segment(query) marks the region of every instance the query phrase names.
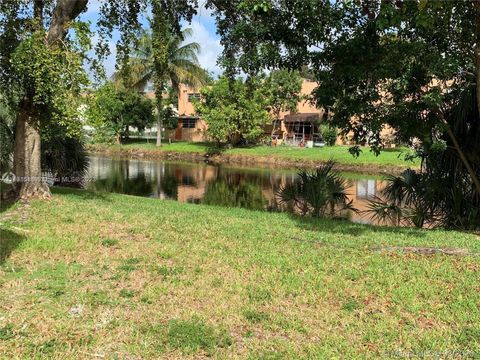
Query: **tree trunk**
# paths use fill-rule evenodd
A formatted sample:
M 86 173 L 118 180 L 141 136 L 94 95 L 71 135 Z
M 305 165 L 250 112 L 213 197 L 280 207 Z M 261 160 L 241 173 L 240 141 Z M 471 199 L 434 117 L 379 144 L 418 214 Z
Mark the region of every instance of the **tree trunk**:
M 26 90 L 26 94 L 20 103 L 17 111 L 15 143 L 14 152 L 14 173 L 16 178 L 12 188 L 14 197 L 23 199 L 38 198 L 48 198 L 52 196 L 47 185 L 42 179 L 41 164 L 41 151 L 40 122 L 38 116 L 40 110 L 36 109 L 33 100 L 35 89 L 31 88 Z M 86 7 L 88 0 L 58 0 L 53 11 L 51 24 L 45 36 L 45 42 L 50 46 L 55 46 L 59 41 L 63 39 L 68 31 L 70 22 L 78 16 Z M 34 16 L 37 21 L 38 26 L 42 26 L 43 20 L 44 0 L 34 0 Z
M 475 37 L 476 41 L 474 51 L 475 75 L 476 85 L 476 89 L 477 109 L 480 116 L 480 0 L 474 0 L 475 12 Z
M 157 113 L 157 133 L 156 146 L 161 146 L 162 124 L 163 126 L 162 117 L 163 104 L 162 95 L 166 79 L 168 74 L 168 42 L 165 40 L 168 39 L 170 28 L 163 9 L 160 2 L 153 2 L 152 7 L 152 12 L 153 18 L 151 22 L 152 33 L 153 61 L 154 76 L 153 77 L 153 83 L 155 91 L 155 97 Z
M 118 145 L 122 144 L 121 143 L 121 134 L 119 133 L 117 133 L 115 137 L 116 143 Z
M 29 99 L 25 99 L 20 102 L 16 122 L 15 146 L 14 155 L 14 166 L 15 182 L 13 188 L 16 197 L 23 199 L 38 198 L 50 198 L 51 194 L 47 184 L 43 181 L 41 167 L 41 148 L 39 122 L 35 117 L 31 104 Z
M 475 63 L 475 69 L 476 91 L 477 108 L 480 117 L 480 0 L 474 0 L 475 12 L 475 34 L 476 42 L 474 51 Z M 480 181 L 471 167 L 468 165 L 467 168 L 473 179 L 478 196 L 480 196 Z
M 278 111 L 273 111 L 275 119 L 273 121 L 272 129 L 271 134 L 272 138 L 275 133 L 276 129 L 276 122 L 279 121 L 280 121 L 280 112 Z M 278 130 L 281 130 L 281 126 L 280 124 L 280 129 Z
M 161 139 L 162 135 L 162 131 L 163 123 L 160 109 L 157 106 L 157 129 L 156 142 L 156 146 L 159 147 L 162 145 L 162 141 Z

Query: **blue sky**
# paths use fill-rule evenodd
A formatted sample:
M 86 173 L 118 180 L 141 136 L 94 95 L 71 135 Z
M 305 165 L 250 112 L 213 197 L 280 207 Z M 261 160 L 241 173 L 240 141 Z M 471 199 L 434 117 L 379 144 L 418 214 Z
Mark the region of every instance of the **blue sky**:
M 219 37 L 216 33 L 216 26 L 215 21 L 210 11 L 205 9 L 203 5 L 204 1 L 199 0 L 200 7 L 197 11 L 197 15 L 193 17 L 191 24 L 186 23 L 182 24 L 185 27 L 191 27 L 193 31 L 193 36 L 186 41 L 190 42 L 195 41 L 201 45 L 201 51 L 198 57 L 201 66 L 218 76 L 222 70 L 216 65 L 217 59 L 222 50 Z M 95 25 L 97 21 L 99 9 L 101 5 L 101 0 L 90 0 L 87 11 L 81 15 L 81 20 L 87 20 L 92 22 L 92 30 L 95 30 Z M 113 73 L 115 66 L 115 44 L 119 34 L 114 34 L 110 44 L 112 55 L 107 58 L 104 64 L 108 77 Z

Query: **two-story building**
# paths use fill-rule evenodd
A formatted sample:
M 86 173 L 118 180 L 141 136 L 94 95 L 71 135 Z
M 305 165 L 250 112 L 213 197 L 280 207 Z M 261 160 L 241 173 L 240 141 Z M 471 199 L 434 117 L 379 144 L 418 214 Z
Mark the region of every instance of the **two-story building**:
M 281 112 L 280 118 L 265 126 L 265 134 L 269 136 L 275 136 L 281 139 L 298 139 L 302 138 L 307 140 L 311 139 L 314 135 L 319 133 L 318 126 L 324 115 L 323 109 L 318 109 L 309 101 L 305 97 L 311 94 L 318 84 L 304 79 L 302 85 L 301 94 L 303 98 L 297 105 L 297 112 L 293 113 L 287 112 Z M 178 96 L 178 125 L 173 137 L 175 140 L 196 141 L 205 141 L 208 124 L 196 114 L 193 104 L 195 99 L 200 99 L 200 94 L 198 90 L 181 84 Z
M 297 112 L 282 112 L 277 120 L 272 117 L 272 123 L 265 125 L 264 130 L 265 136 L 276 140 L 276 143 L 286 142 L 292 144 L 304 143 L 308 141 L 316 141 L 321 139 L 320 124 L 327 115 L 323 108 L 318 108 L 308 99 L 318 84 L 316 82 L 304 79 L 301 88 L 301 99 L 297 105 Z M 185 85 L 181 85 L 179 90 L 178 99 L 178 123 L 177 128 L 168 136 L 173 140 L 180 140 L 196 142 L 207 141 L 206 131 L 209 125 L 196 114 L 193 104 L 194 101 L 200 99 L 199 89 L 191 88 Z M 394 134 L 393 130 L 389 127 L 385 127 L 380 135 L 392 140 L 385 142 L 393 144 Z M 337 139 L 337 144 L 350 144 L 348 138 L 341 138 L 340 135 Z
M 265 127 L 265 135 L 270 136 L 279 144 L 284 141 L 295 144 L 300 142 L 320 139 L 320 133 L 319 126 L 325 115 L 324 109 L 316 107 L 309 99 L 310 95 L 317 86 L 316 82 L 311 81 L 304 79 L 302 83 L 300 95 L 301 99 L 298 103 L 296 112 L 282 112 L 278 119 L 274 119 L 273 122 Z
M 200 99 L 200 94 L 198 89 L 191 88 L 181 83 L 178 95 L 178 124 L 173 136 L 173 140 L 180 140 L 198 142 L 206 140 L 206 135 L 207 123 L 196 114 L 193 104 L 194 101 Z

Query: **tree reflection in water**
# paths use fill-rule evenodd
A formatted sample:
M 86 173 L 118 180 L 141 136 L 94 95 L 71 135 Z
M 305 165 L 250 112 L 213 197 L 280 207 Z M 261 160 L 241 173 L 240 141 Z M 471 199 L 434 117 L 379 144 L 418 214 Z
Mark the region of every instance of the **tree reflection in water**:
M 233 184 L 226 179 L 217 179 L 216 181 L 210 182 L 207 186 L 202 202 L 203 204 L 225 206 L 248 208 L 246 209 L 262 210 L 267 206 L 267 199 L 263 196 L 261 187 L 259 184 L 249 181 Z
M 130 177 L 130 172 L 129 163 L 126 161 L 112 161 L 110 171 L 108 177 L 94 180 L 93 187 L 95 190 L 141 196 L 149 196 L 152 192 L 152 184 L 144 172 L 137 172 Z
M 278 190 L 294 182 L 297 177 L 295 170 L 260 168 L 246 168 L 200 163 L 137 160 L 133 159 L 117 159 L 97 157 L 90 157 L 90 163 L 87 177 L 94 181 L 86 184 L 90 189 L 141 196 L 175 200 L 184 202 L 271 211 L 294 211 L 288 205 L 280 202 L 278 196 Z M 384 186 L 382 180 L 361 175 L 349 174 L 351 186 L 347 190 L 349 199 L 353 200 L 354 206 L 360 210 L 365 210 L 370 197 L 378 193 Z M 352 220 L 362 222 L 371 222 L 370 218 L 363 218 L 361 214 L 351 213 Z

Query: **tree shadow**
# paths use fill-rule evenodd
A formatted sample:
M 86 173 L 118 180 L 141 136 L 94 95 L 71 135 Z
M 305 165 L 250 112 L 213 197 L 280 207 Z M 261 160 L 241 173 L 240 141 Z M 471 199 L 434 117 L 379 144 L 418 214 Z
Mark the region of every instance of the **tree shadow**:
M 11 254 L 13 250 L 19 246 L 21 242 L 25 239 L 25 236 L 16 233 L 10 230 L 0 228 L 0 265 L 2 265 L 5 261 Z
M 206 143 L 204 144 L 206 147 L 206 152 L 207 156 L 211 156 L 220 155 L 226 151 L 227 149 L 227 147 L 220 144 L 210 143 Z
M 4 182 L 0 182 L 0 214 L 4 213 L 5 212 L 15 204 L 15 200 L 6 198 L 11 189 L 11 186 L 3 183 Z
M 17 201 L 11 200 L 6 200 L 2 198 L 1 199 L 1 194 L 0 197 L 0 214 L 2 214 L 8 211 L 16 202 Z
M 51 188 L 52 194 L 60 194 L 74 196 L 79 198 L 82 200 L 95 200 L 112 201 L 107 197 L 108 193 L 83 189 L 74 188 L 68 187 L 55 186 Z M 18 203 L 18 199 L 3 199 L 0 195 L 0 215 L 5 213 L 16 204 Z
M 403 153 L 407 151 L 403 148 L 399 147 L 394 147 L 396 148 L 384 148 L 380 151 L 384 152 L 401 153 Z
M 403 235 L 415 232 L 416 237 L 426 237 L 426 231 L 420 231 L 418 229 L 407 227 L 400 227 L 380 225 L 375 225 L 356 223 L 346 219 L 332 219 L 322 218 L 306 217 L 290 213 L 289 217 L 294 220 L 298 227 L 304 230 L 328 233 L 334 233 L 355 236 L 360 236 L 366 232 L 371 233 L 379 233 Z
M 79 199 L 84 200 L 100 200 L 109 202 L 111 201 L 108 197 L 109 192 L 103 192 L 85 189 L 79 189 L 66 187 L 56 186 L 51 188 L 53 194 L 58 194 L 78 197 Z

